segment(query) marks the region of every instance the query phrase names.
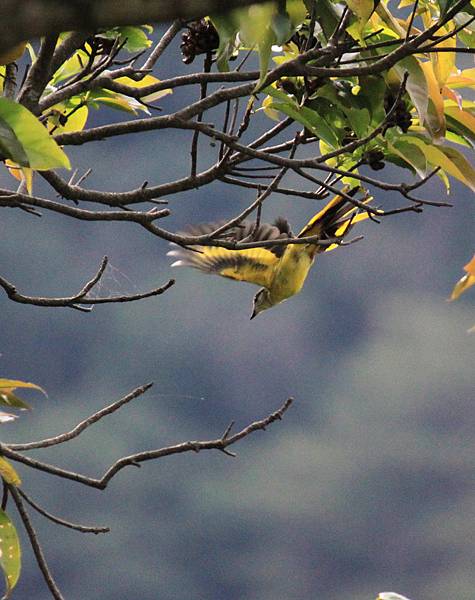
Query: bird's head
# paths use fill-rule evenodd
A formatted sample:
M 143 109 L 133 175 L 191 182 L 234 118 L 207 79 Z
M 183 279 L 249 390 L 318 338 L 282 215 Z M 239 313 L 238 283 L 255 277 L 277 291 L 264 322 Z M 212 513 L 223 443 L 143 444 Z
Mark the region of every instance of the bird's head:
M 253 311 L 250 319 L 252 319 L 265 310 L 272 307 L 276 303 L 273 303 L 271 299 L 269 290 L 265 288 L 261 288 L 256 294 L 254 298 L 253 307 Z

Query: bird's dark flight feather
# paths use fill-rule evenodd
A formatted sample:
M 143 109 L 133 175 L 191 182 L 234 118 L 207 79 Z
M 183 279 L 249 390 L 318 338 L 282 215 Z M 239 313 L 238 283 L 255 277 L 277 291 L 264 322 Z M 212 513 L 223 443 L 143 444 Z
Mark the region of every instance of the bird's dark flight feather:
M 234 241 L 238 242 L 247 238 L 248 242 L 290 238 L 293 235 L 288 222 L 285 218 L 280 217 L 275 220 L 274 224 L 262 223 L 256 228 L 255 222 L 245 221 L 221 234 L 217 239 L 222 239 L 228 241 Z M 224 221 L 218 222 L 186 226 L 184 233 L 190 235 L 204 235 L 214 231 L 226 223 Z M 267 246 L 266 249 L 280 258 L 285 250 L 285 246 Z

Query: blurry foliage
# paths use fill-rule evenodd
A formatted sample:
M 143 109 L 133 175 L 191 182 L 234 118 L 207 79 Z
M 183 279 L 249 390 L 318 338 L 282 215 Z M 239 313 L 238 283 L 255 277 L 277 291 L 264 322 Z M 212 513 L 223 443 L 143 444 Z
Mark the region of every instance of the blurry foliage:
M 21 567 L 21 555 L 20 544 L 15 527 L 2 507 L 0 511 L 0 566 L 4 573 L 6 587 L 5 600 L 10 597 L 12 591 L 19 579 Z M 45 393 L 41 387 L 32 383 L 15 380 L 0 378 L 0 405 L 26 410 L 32 408 L 15 394 L 15 389 L 34 389 Z M 0 457 L 0 476 L 4 485 L 19 486 L 22 482 L 14 467 L 4 457 Z M 0 424 L 16 419 L 16 415 L 1 411 L 0 416 Z

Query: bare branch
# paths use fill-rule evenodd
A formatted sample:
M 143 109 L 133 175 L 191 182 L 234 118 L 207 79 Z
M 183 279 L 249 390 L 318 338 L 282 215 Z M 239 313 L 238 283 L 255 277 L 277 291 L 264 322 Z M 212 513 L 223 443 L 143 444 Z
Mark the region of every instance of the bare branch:
M 29 516 L 25 508 L 19 492 L 17 488 L 10 485 L 9 488 L 10 493 L 14 501 L 26 531 L 36 559 L 40 570 L 47 585 L 52 595 L 55 600 L 64 600 L 64 599 L 50 571 L 46 561 L 36 532 L 32 524 Z
M 281 419 L 293 402 L 293 398 L 289 398 L 279 409 L 261 420 L 255 421 L 234 435 L 227 435 L 213 440 L 201 441 L 190 441 L 154 450 L 137 453 L 121 458 L 111 465 L 100 479 L 88 477 L 78 473 L 59 468 L 55 466 L 24 456 L 20 453 L 12 450 L 10 446 L 5 444 L 0 444 L 0 454 L 34 469 L 53 475 L 80 483 L 87 486 L 99 489 L 105 489 L 112 478 L 125 467 L 130 465 L 139 466 L 143 462 L 177 454 L 189 452 L 198 452 L 202 450 L 215 450 L 222 451 L 256 431 L 265 430 L 267 426 Z
M 101 486 L 105 487 L 108 483 L 120 470 L 129 465 L 139 464 L 142 462 L 155 459 L 174 454 L 192 451 L 197 452 L 204 450 L 212 450 L 214 449 L 222 451 L 232 445 L 256 431 L 265 430 L 267 426 L 280 419 L 292 404 L 293 399 L 289 398 L 278 410 L 261 420 L 252 423 L 239 432 L 231 436 L 223 437 L 216 440 L 196 442 L 192 441 L 162 449 L 149 451 L 135 454 L 120 459 L 109 468 L 100 481 Z
M 131 302 L 163 294 L 166 291 L 176 282 L 172 279 L 162 286 L 146 292 L 137 294 L 110 296 L 106 298 L 96 298 L 88 295 L 91 290 L 100 280 L 109 261 L 105 256 L 100 267 L 92 279 L 84 285 L 80 292 L 70 297 L 50 297 L 30 296 L 24 295 L 17 291 L 16 287 L 4 278 L 0 276 L 0 285 L 4 290 L 9 298 L 14 301 L 22 304 L 26 304 L 44 307 L 69 307 L 84 312 L 88 312 L 93 309 L 87 305 Z
M 47 511 L 35 502 L 21 489 L 17 488 L 18 492 L 26 502 L 40 514 L 56 524 L 84 533 L 92 533 L 96 534 L 103 533 L 107 533 L 111 530 L 109 527 L 93 526 L 86 526 L 81 524 L 77 524 L 60 518 Z
M 15 451 L 24 451 L 41 448 L 41 449 L 49 447 L 69 441 L 77 437 L 88 428 L 99 421 L 103 418 L 112 414 L 121 408 L 126 404 L 139 397 L 152 387 L 154 383 L 148 383 L 137 388 L 122 398 L 108 406 L 103 408 L 85 419 L 68 432 L 52 437 L 44 439 L 39 441 L 22 444 L 9 444 L 9 448 Z

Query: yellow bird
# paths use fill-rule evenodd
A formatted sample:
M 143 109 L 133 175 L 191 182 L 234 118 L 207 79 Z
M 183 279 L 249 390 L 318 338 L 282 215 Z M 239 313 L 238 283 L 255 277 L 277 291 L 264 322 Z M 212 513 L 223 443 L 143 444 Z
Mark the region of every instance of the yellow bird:
M 279 245 L 236 250 L 215 246 L 192 246 L 185 248 L 178 247 L 167 254 L 178 259 L 170 266 L 189 266 L 207 273 L 217 274 L 232 279 L 252 283 L 263 287 L 255 295 L 251 319 L 263 311 L 276 305 L 300 292 L 317 254 L 334 249 L 336 244 L 326 247 L 311 243 L 305 244 Z M 305 225 L 298 237 L 317 236 L 321 240 L 345 237 L 356 222 L 366 219 L 368 215 L 367 211 L 362 212 L 346 199 L 339 195 L 334 198 Z M 222 238 L 234 242 L 245 241 L 280 240 L 293 237 L 289 224 L 284 218 L 279 218 L 272 224 L 261 224 L 256 228 L 254 222 L 245 221 L 225 232 Z M 203 235 L 216 230 L 222 223 L 212 223 L 188 227 L 186 233 L 192 235 Z M 348 193 L 354 195 L 360 188 L 355 188 Z

